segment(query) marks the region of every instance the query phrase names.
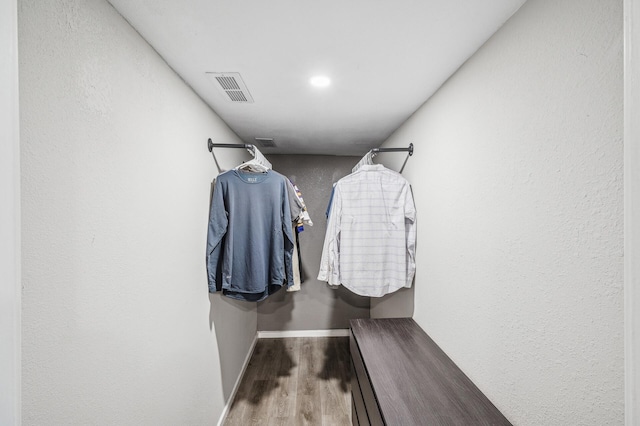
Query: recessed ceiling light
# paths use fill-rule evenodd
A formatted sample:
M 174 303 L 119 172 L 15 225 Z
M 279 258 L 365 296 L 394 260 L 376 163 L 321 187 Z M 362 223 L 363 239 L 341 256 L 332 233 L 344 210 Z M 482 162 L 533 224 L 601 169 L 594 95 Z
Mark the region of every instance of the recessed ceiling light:
M 321 75 L 317 75 L 319 76 L 315 76 L 310 79 L 310 84 L 316 87 L 325 87 L 329 86 L 331 82 L 329 78 L 325 76 Z

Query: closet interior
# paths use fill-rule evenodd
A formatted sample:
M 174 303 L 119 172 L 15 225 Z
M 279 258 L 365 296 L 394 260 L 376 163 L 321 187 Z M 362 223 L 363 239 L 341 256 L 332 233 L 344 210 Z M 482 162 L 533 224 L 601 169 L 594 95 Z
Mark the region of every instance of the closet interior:
M 22 424 L 210 425 L 215 424 L 376 424 L 422 407 L 448 407 L 443 414 L 484 415 L 517 425 L 619 425 L 625 421 L 624 217 L 623 68 L 623 0 L 549 0 L 342 2 L 260 2 L 104 0 L 15 0 L 16 33 L 8 37 L 14 56 L 16 120 L 19 129 L 15 191 L 18 336 L 5 358 L 18 361 L 11 380 L 0 380 L 0 395 L 9 395 Z M 423 364 L 389 363 L 387 356 Z M 411 325 L 382 321 L 404 317 Z M 433 380 L 411 373 L 416 366 Z
M 414 152 L 413 143 L 405 148 L 373 148 L 356 162 L 357 156 L 338 174 L 315 179 L 310 198 L 307 193 L 305 166 L 311 161 L 317 165 L 322 159 L 294 155 L 296 170 L 285 163 L 281 170 L 278 155 L 266 159 L 255 145 L 215 143 L 209 138 L 207 145 L 218 165 L 214 150 L 225 148 L 247 150 L 253 158 L 220 173 L 216 178 L 212 195 L 207 258 L 211 293 L 258 304 L 258 335 L 262 337 L 255 343 L 245 370 L 231 397 L 224 424 L 246 424 L 256 419 L 274 418 L 281 424 L 361 424 L 352 408 L 353 371 L 347 334 L 353 319 L 370 317 L 370 297 L 382 297 L 401 290 L 410 291 L 415 270 L 415 231 L 416 215 L 412 192 L 408 182 L 401 174 L 374 162 L 373 158 L 382 153 L 407 153 L 402 169 Z M 256 286 L 251 282 L 257 274 L 259 283 L 270 282 L 273 286 Z M 276 210 L 276 217 L 260 217 Z M 287 327 L 301 337 L 286 332 Z M 267 271 L 259 268 L 268 262 Z M 241 231 L 251 228 L 250 235 Z M 302 313 L 304 319 L 294 318 Z M 274 278 L 274 264 L 278 268 Z

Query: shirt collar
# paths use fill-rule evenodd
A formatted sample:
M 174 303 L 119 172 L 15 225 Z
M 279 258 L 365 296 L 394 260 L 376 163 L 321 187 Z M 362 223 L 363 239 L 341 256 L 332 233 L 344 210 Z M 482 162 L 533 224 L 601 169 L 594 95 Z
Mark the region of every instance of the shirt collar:
M 378 171 L 383 170 L 386 168 L 381 164 L 375 164 L 371 165 L 362 165 L 359 170 L 368 171 Z

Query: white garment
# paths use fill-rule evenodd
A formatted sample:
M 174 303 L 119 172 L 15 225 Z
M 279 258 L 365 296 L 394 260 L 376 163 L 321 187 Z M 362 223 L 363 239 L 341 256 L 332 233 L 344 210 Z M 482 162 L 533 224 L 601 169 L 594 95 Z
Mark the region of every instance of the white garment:
M 318 280 L 326 281 L 331 285 L 342 285 L 359 295 L 377 297 L 394 292 L 400 288 L 411 286 L 415 271 L 416 211 L 409 182 L 401 175 L 380 165 L 362 165 L 357 171 L 339 180 L 335 186 L 331 210 L 328 220 L 319 273 Z

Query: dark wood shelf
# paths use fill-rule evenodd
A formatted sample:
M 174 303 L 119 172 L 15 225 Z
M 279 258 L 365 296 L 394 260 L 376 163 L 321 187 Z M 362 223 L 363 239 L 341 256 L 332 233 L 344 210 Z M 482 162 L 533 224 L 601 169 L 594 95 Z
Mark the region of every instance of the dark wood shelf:
M 357 319 L 351 321 L 350 346 L 353 372 L 352 377 L 352 397 L 353 401 L 352 420 L 354 425 L 511 425 L 505 417 L 456 365 L 411 318 L 390 319 Z

